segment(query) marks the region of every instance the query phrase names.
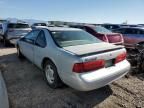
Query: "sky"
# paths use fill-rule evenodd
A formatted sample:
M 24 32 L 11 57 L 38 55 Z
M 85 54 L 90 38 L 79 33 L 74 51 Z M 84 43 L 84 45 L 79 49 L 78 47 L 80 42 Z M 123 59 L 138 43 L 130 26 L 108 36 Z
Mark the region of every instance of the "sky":
M 130 24 L 138 24 L 143 23 L 144 25 L 144 0 L 0 0 L 0 18 L 6 18 L 11 17 L 9 18 L 29 19 L 33 19 L 49 21 L 68 21 L 72 22 L 72 21 L 76 22 L 93 23 L 121 23 L 126 21 Z

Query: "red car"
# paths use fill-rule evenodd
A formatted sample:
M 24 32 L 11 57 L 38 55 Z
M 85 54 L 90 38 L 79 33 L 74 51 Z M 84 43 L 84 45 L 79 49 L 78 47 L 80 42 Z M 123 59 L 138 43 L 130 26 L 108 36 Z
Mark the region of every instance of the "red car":
M 105 42 L 111 43 L 117 45 L 123 45 L 124 43 L 123 35 L 119 33 L 114 33 L 109 30 L 105 28 L 100 26 L 88 25 L 73 25 L 69 27 L 79 28 L 84 30 L 93 35 L 101 40 Z
M 126 27 L 122 28 L 114 30 L 112 31 L 118 33 L 122 33 L 124 37 L 124 44 L 126 47 L 127 48 L 135 48 L 135 44 L 137 44 L 143 42 L 144 42 L 144 28 L 142 27 Z

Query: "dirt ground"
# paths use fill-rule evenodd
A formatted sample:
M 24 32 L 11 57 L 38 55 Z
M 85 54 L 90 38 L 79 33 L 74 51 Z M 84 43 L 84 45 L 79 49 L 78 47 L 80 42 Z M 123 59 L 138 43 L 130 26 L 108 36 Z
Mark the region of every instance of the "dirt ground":
M 10 108 L 144 108 L 144 74 L 134 75 L 136 76 L 130 76 L 129 78 L 125 78 L 125 77 L 117 81 L 116 81 L 108 86 L 95 90 L 87 92 L 83 92 L 77 91 L 71 88 L 66 86 L 62 88 L 54 90 L 50 88 L 47 85 L 43 78 L 44 78 L 43 73 L 34 65 L 27 60 L 19 60 L 16 54 L 16 49 L 12 47 L 13 48 L 4 48 L 0 43 L 0 71 L 1 69 L 7 86 L 10 105 Z

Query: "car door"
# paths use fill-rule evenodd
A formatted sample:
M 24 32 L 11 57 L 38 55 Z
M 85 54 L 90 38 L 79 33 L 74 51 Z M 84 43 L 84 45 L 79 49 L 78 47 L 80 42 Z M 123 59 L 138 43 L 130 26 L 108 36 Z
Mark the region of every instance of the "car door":
M 41 29 L 40 33 L 39 33 L 37 38 L 35 42 L 34 51 L 34 62 L 37 66 L 41 67 L 41 62 L 44 57 L 45 57 L 46 53 L 46 49 L 45 49 L 47 45 L 45 34 L 46 33 L 42 30 Z
M 32 63 L 34 60 L 34 47 L 35 41 L 40 31 L 41 30 L 33 30 L 32 32 L 28 33 L 25 37 L 21 39 L 20 43 L 20 47 L 21 51 L 25 57 L 27 57 Z
M 144 30 L 140 29 L 137 29 L 135 30 L 137 35 L 135 38 L 135 44 L 140 42 L 144 41 Z
M 134 45 L 136 37 L 137 37 L 137 34 L 136 34 L 134 29 L 132 28 L 126 28 L 123 34 L 124 38 L 124 42 L 127 47 L 132 47 Z

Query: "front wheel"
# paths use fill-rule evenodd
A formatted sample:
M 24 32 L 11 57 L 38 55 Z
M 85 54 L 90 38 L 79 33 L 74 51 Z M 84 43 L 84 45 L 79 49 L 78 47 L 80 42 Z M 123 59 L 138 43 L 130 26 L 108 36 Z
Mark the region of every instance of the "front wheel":
M 46 61 L 44 67 L 44 71 L 47 82 L 50 87 L 54 89 L 59 87 L 62 86 L 62 81 L 61 81 L 57 72 L 57 69 L 55 65 L 50 61 Z

